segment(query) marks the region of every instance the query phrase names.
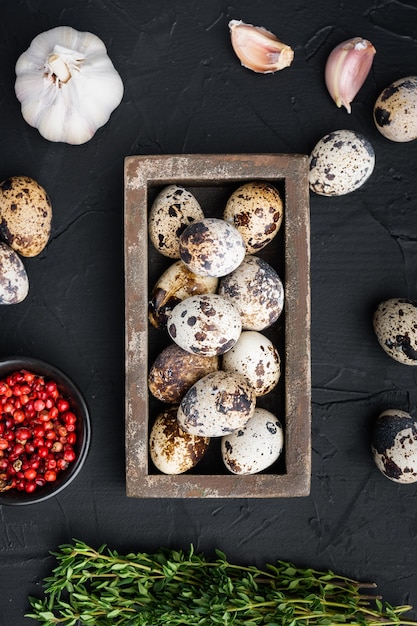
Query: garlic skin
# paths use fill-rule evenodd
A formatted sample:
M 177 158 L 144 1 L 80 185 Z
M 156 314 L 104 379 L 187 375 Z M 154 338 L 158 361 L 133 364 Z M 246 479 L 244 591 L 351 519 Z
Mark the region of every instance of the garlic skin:
M 373 45 L 367 40 L 360 37 L 355 37 L 341 43 L 333 49 L 327 60 L 325 70 L 325 82 L 328 90 L 332 98 L 338 107 L 344 106 L 347 112 L 351 113 L 351 103 L 364 83 L 370 71 L 376 51 Z
M 29 125 L 36 128 L 45 139 L 54 142 L 62 142 L 75 145 L 83 144 L 91 139 L 97 130 L 107 122 L 112 112 L 121 102 L 124 89 L 122 80 L 108 56 L 104 43 L 95 35 L 89 32 L 80 32 L 68 26 L 60 26 L 44 32 L 35 37 L 26 51 L 18 58 L 15 69 L 16 73 L 15 92 L 21 104 L 22 116 Z
M 294 52 L 291 47 L 279 41 L 275 35 L 264 28 L 251 25 L 238 20 L 230 20 L 229 25 L 232 46 L 235 53 L 244 67 L 258 73 L 272 73 L 290 66 L 294 57 Z

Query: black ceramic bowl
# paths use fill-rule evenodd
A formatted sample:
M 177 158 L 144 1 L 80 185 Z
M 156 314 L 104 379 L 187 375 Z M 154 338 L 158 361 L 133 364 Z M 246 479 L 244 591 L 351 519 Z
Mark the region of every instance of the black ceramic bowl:
M 37 359 L 26 357 L 9 357 L 0 359 L 0 381 L 9 375 L 22 369 L 27 370 L 43 377 L 46 381 L 51 380 L 55 381 L 61 394 L 67 399 L 71 406 L 71 410 L 77 417 L 76 429 L 77 439 L 73 447 L 76 454 L 75 460 L 69 464 L 68 468 L 57 473 L 56 480 L 38 488 L 32 493 L 27 493 L 14 488 L 0 493 L 0 505 L 25 505 L 40 502 L 58 494 L 64 489 L 76 478 L 85 462 L 89 448 L 91 436 L 91 427 L 88 407 L 80 391 L 71 379 L 64 373 L 52 365 Z

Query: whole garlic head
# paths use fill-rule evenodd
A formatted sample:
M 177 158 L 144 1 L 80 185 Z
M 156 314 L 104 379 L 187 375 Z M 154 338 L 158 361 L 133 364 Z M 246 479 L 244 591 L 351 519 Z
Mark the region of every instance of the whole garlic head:
M 80 32 L 68 26 L 60 26 L 44 32 L 35 37 L 29 47 L 18 59 L 15 68 L 16 73 L 15 92 L 20 103 L 23 117 L 28 124 L 38 129 L 41 135 L 47 140 L 77 145 L 90 141 L 96 131 L 107 122 L 114 109 L 120 104 L 124 89 L 122 80 L 108 56 L 104 43 L 95 35 L 89 32 Z

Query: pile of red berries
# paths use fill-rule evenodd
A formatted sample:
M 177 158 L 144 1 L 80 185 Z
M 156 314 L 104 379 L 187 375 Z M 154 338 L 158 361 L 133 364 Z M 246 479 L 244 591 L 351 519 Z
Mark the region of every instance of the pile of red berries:
M 0 492 L 13 488 L 30 493 L 43 486 L 56 480 L 58 474 L 77 458 L 74 448 L 77 439 L 76 430 L 77 417 L 71 409 L 70 403 L 61 394 L 55 381 L 48 380 L 27 370 L 22 370 L 13 373 L 0 381 Z

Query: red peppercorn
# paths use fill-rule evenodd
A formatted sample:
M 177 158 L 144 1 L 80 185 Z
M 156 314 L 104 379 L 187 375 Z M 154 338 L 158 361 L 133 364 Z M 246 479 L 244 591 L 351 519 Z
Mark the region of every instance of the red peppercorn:
M 52 482 L 56 480 L 57 476 L 56 472 L 53 470 L 48 470 L 44 473 L 44 477 L 45 481 L 50 482 Z
M 70 406 L 67 400 L 63 399 L 64 398 L 59 398 L 57 401 L 56 405 L 58 409 L 59 412 L 62 413 L 69 410 Z
M 31 468 L 33 469 L 28 469 L 24 472 L 24 476 L 27 480 L 32 481 L 36 478 L 37 473 L 35 469 Z

